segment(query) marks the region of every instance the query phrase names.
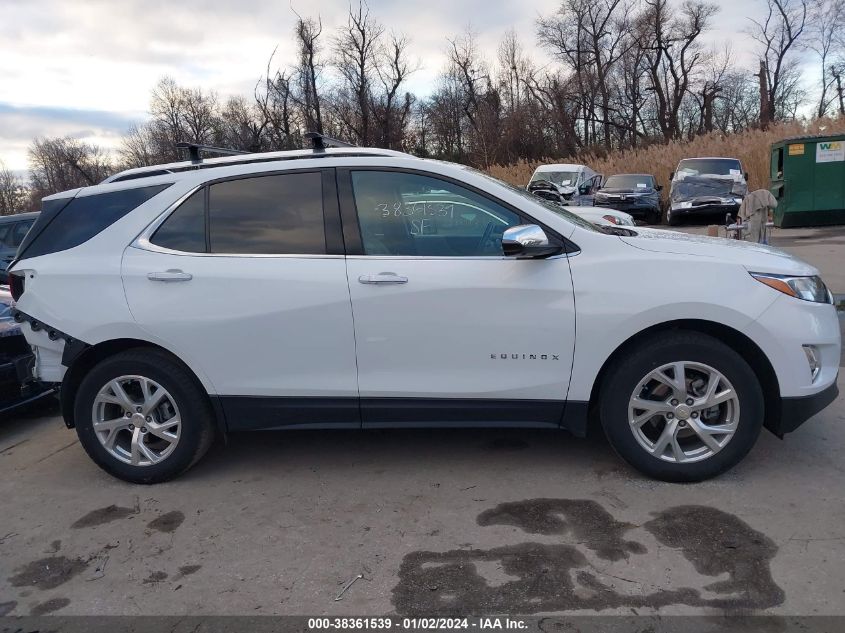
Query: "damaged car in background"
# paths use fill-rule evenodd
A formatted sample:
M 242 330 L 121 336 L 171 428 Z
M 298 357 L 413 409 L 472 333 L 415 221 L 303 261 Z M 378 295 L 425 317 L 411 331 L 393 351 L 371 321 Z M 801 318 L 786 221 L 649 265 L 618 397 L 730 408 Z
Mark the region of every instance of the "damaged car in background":
M 685 158 L 679 162 L 677 170 L 670 175 L 671 184 L 667 211 L 667 220 L 670 225 L 677 226 L 685 216 L 695 215 L 719 215 L 721 220 L 728 214 L 735 219 L 743 199 L 747 192 L 747 174 L 737 158 Z
M 604 208 L 597 206 L 571 206 L 565 197 L 560 194 L 557 187 L 545 181 L 539 180 L 531 183 L 528 188 L 529 192 L 541 199 L 554 204 L 596 225 L 603 226 L 636 226 L 635 220 L 629 213 L 611 208 Z
M 548 164 L 537 167 L 528 183 L 527 190 L 535 194 L 539 191 L 551 192 L 561 199 L 563 203 L 572 206 L 589 206 L 593 204 L 593 194 L 600 187 L 603 176 L 585 165 L 577 164 Z
M 56 390 L 37 381 L 33 376 L 35 357 L 24 335 L 20 324 L 13 318 L 14 302 L 8 286 L 0 285 L 0 414 L 13 410 L 52 394 Z
M 593 207 L 605 207 L 624 212 L 636 218 L 640 218 L 650 224 L 659 224 L 661 220 L 660 193 L 662 186 L 657 184 L 654 176 L 649 174 L 617 174 L 609 177 L 598 191 L 594 195 Z

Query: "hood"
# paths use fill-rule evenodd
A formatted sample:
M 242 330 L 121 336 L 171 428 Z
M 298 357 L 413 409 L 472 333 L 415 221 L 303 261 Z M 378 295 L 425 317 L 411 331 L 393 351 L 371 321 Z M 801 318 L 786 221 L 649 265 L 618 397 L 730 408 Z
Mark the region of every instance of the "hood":
M 602 194 L 618 195 L 623 194 L 627 196 L 638 196 L 651 195 L 657 193 L 654 189 L 642 189 L 620 188 L 602 188 L 597 193 L 597 195 Z
M 674 202 L 691 201 L 697 198 L 724 198 L 743 197 L 747 192 L 747 186 L 744 182 L 736 180 L 729 176 L 722 177 L 714 176 L 687 176 L 683 179 L 673 181 L 671 185 L 670 199 Z
M 638 227 L 636 231 L 637 235 L 620 237 L 622 241 L 631 246 L 648 251 L 714 259 L 719 261 L 736 263 L 751 272 L 762 272 L 798 275 L 815 275 L 820 274 L 817 269 L 800 259 L 784 251 L 771 246 L 729 239 L 687 234 L 674 231 Z

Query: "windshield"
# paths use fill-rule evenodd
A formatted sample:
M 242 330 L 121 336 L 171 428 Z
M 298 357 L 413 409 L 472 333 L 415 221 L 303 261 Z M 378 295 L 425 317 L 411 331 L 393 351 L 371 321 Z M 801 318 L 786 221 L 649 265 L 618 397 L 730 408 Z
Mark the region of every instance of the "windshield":
M 742 175 L 741 165 L 739 161 L 735 159 L 685 159 L 680 162 L 677 170 L 676 179 L 681 179 L 687 176 L 723 176 L 738 177 Z
M 648 175 L 614 175 L 609 177 L 602 188 L 609 188 L 637 190 L 653 188 L 654 184 L 653 176 Z
M 531 203 L 538 204 L 564 218 L 568 221 L 582 228 L 595 232 L 604 233 L 600 228 L 586 220 L 572 213 L 558 204 L 546 200 L 524 190 L 492 176 L 486 173 L 467 166 L 462 167 L 467 170 L 482 176 L 491 181 L 506 188 L 510 191 L 517 194 Z
M 535 172 L 531 179 L 531 183 L 540 180 L 545 180 L 559 186 L 575 186 L 580 172 L 570 171 L 543 171 L 539 172 Z

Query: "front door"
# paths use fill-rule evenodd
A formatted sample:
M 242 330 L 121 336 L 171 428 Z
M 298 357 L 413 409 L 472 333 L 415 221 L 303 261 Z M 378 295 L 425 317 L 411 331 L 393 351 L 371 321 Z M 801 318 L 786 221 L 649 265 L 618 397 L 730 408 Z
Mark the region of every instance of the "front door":
M 348 278 L 354 318 L 362 418 L 365 427 L 403 423 L 413 425 L 558 425 L 569 384 L 575 329 L 573 292 L 568 260 L 562 256 L 541 260 L 520 260 L 503 257 L 501 242 L 504 229 L 527 221 L 512 209 L 480 193 L 434 175 L 409 172 L 360 169 L 340 173 L 342 190 L 351 191 L 359 220 L 363 254 L 347 257 Z
M 140 325 L 155 333 L 161 343 L 207 376 L 222 404 L 230 429 L 285 427 L 304 425 L 359 426 L 358 400 L 353 326 L 338 220 L 326 221 L 337 209 L 333 170 L 316 170 L 243 178 L 214 183 L 201 188 L 184 201 L 153 233 L 126 250 L 123 262 L 123 278 L 130 309 Z M 336 237 L 325 231 L 325 227 L 338 226 Z

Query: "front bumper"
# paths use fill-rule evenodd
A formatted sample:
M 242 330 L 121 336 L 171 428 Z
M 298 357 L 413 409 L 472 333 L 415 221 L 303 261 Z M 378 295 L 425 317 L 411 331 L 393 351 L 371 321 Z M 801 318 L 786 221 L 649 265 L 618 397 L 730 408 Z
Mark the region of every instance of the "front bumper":
M 765 427 L 779 437 L 795 430 L 810 418 L 821 411 L 835 401 L 839 393 L 837 383 L 833 382 L 829 387 L 815 394 L 801 397 L 781 398 L 780 409 L 773 418 L 766 419 Z
M 660 208 L 659 203 L 651 203 L 643 201 L 633 202 L 613 200 L 603 200 L 595 199 L 592 206 L 612 209 L 625 212 L 633 216 L 638 217 L 644 216 L 650 213 L 660 212 Z
M 671 215 L 678 217 L 691 215 L 720 214 L 730 213 L 732 216 L 738 213 L 740 204 L 703 204 L 685 208 L 671 207 Z

